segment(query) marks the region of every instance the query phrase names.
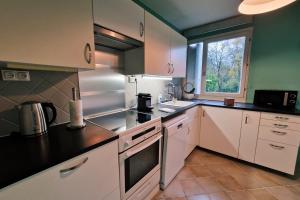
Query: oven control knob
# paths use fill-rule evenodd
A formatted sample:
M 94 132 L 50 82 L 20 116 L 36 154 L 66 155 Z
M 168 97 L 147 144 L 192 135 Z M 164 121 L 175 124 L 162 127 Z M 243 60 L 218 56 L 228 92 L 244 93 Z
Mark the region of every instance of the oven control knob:
M 129 141 L 126 141 L 124 145 L 125 147 L 129 147 L 131 145 L 132 141 L 128 140 Z

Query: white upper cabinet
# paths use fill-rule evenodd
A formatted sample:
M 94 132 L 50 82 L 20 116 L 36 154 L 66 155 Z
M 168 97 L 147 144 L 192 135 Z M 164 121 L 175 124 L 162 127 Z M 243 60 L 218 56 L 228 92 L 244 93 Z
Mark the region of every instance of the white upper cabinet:
M 201 124 L 200 142 L 200 146 L 220 153 L 234 157 L 238 157 L 239 144 L 241 124 L 242 116 L 242 110 L 220 108 L 214 107 L 210 107 L 202 106 L 203 114 Z
M 186 75 L 186 69 L 187 49 L 187 39 L 183 36 L 174 31 L 171 31 L 171 58 L 172 76 L 175 77 L 185 77 Z
M 11 63 L 33 65 L 42 65 L 40 69 L 46 68 L 45 66 L 71 67 L 74 68 L 94 68 L 94 40 L 93 29 L 92 6 L 92 1 L 72 0 L 56 0 L 46 1 L 28 0 L 24 1 L 14 0 L 4 0 L 0 2 L 0 25 L 1 29 L 0 46 L 0 61 Z
M 246 111 L 244 111 L 243 114 L 240 143 L 239 150 L 239 154 L 238 158 L 249 162 L 254 162 L 256 147 L 257 140 L 258 136 L 258 132 L 260 119 L 260 112 Z
M 165 24 L 158 19 L 147 12 L 145 12 L 145 74 L 156 75 L 163 75 L 167 76 L 170 72 L 170 48 L 171 42 L 170 38 L 169 29 Z
M 138 6 L 137 4 L 130 0 L 93 0 L 94 23 L 104 27 L 126 35 L 135 39 L 142 41 L 144 41 L 144 9 Z
M 145 74 L 178 77 L 185 77 L 186 71 L 186 63 L 187 43 L 187 39 L 175 31 L 158 19 L 145 11 Z

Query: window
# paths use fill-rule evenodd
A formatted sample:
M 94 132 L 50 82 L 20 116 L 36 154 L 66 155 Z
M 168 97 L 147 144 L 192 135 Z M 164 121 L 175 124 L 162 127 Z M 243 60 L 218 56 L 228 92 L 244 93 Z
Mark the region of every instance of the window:
M 250 43 L 250 37 L 252 33 L 252 29 L 248 29 L 242 31 L 229 33 L 204 39 L 190 45 L 189 48 L 194 49 L 194 57 L 192 56 L 193 50 L 189 50 L 190 55 L 189 62 L 193 61 L 195 70 L 193 74 L 193 82 L 195 82 L 198 93 L 202 98 L 215 99 L 222 99 L 227 96 L 238 98 L 240 101 L 244 101 L 246 94 L 245 90 L 246 86 L 248 70 L 248 63 Z

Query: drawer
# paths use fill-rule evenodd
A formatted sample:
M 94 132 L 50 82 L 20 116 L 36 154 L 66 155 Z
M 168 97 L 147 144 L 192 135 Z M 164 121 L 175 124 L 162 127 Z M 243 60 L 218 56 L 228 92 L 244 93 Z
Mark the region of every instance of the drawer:
M 284 130 L 290 130 L 299 131 L 300 133 L 300 124 L 294 123 L 285 122 L 274 120 L 261 119 L 260 124 L 262 126 L 268 126 L 274 128 L 276 128 Z
M 300 117 L 298 116 L 286 115 L 282 114 L 270 113 L 262 113 L 261 116 L 261 118 L 266 119 L 275 120 L 285 122 L 299 123 L 300 125 Z
M 255 159 L 255 163 L 263 166 L 283 172 L 293 175 L 294 175 L 297 157 L 298 151 L 298 147 L 293 146 L 280 143 L 274 142 L 271 141 L 258 139 L 258 140 Z
M 267 126 L 260 126 L 259 129 L 259 137 L 260 139 L 264 139 L 291 145 L 298 146 L 300 141 L 300 133 L 295 131 L 289 130 L 284 130 Z

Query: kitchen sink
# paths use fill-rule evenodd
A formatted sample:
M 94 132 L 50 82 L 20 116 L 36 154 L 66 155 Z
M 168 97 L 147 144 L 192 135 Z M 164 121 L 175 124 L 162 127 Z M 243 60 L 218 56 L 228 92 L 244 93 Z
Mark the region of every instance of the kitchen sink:
M 162 105 L 172 106 L 179 107 L 185 107 L 193 104 L 195 102 L 185 101 L 181 101 L 175 100 L 177 101 L 170 101 L 162 103 Z

